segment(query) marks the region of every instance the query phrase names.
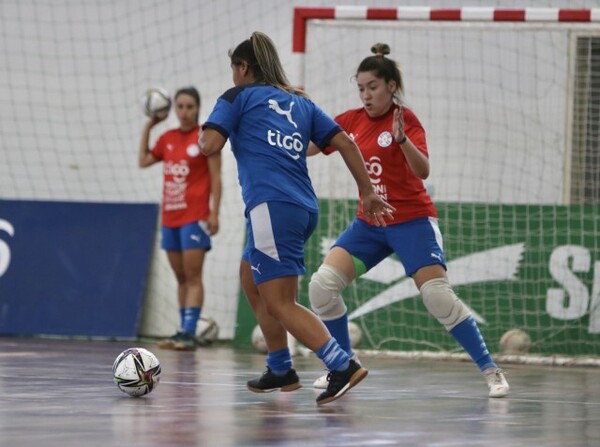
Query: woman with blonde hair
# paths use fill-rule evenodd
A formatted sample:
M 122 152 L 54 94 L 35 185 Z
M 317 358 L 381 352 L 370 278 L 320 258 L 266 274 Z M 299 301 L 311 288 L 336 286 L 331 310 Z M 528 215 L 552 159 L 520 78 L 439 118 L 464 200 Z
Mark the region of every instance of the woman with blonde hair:
M 248 243 L 241 265 L 242 281 L 250 288 L 256 287 L 258 294 L 247 294 L 260 323 L 276 328 L 284 338 L 270 343 L 266 371 L 260 378 L 248 381 L 248 388 L 253 392 L 291 391 L 300 387 L 299 379 L 293 367 L 285 335 L 285 329 L 317 355 L 331 372 L 327 389 L 317 397 L 317 404 L 322 405 L 337 399 L 366 377 L 367 371 L 351 359 L 339 345 L 316 315 L 297 302 L 298 276 L 305 274 L 304 245 L 316 227 L 318 216 L 318 202 L 308 174 L 306 155 L 310 141 L 322 148 L 332 146 L 339 151 L 353 176 L 363 199 L 362 207 L 376 225 L 385 225 L 384 215 L 393 209 L 375 193 L 358 148 L 343 130 L 300 90 L 291 86 L 282 67 L 276 48 L 268 35 L 255 31 L 250 38 L 242 42 L 229 54 L 234 86 L 221 96 L 203 127 L 200 144 L 201 150 L 208 155 L 219 152 L 229 138 L 236 160 L 247 222 Z

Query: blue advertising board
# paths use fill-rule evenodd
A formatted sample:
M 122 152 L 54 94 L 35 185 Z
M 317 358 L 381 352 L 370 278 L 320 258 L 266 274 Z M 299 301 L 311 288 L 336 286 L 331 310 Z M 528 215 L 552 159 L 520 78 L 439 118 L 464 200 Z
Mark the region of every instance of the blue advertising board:
M 157 204 L 130 204 L 0 200 L 0 335 L 45 335 L 132 338 L 137 336 L 145 288 L 152 254 L 159 208 Z

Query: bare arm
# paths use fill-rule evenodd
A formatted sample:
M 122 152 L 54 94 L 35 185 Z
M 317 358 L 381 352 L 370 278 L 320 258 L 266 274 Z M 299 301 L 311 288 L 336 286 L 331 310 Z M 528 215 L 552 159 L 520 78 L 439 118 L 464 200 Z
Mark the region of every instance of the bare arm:
M 310 156 L 316 155 L 320 153 L 321 153 L 321 151 L 319 147 L 313 143 L 309 141 L 309 145 L 307 151 L 307 157 Z
M 203 130 L 200 134 L 198 144 L 200 148 L 201 152 L 208 156 L 216 153 L 222 150 L 226 142 L 226 138 L 220 133 L 214 129 L 208 128 Z
M 207 161 L 211 180 L 211 213 L 208 222 L 208 229 L 211 235 L 213 235 L 217 233 L 219 229 L 219 215 L 222 191 L 221 170 L 221 153 L 216 153 L 207 157 Z
M 138 166 L 142 168 L 150 166 L 160 161 L 154 157 L 150 151 L 149 146 L 150 133 L 152 128 L 159 122 L 167 118 L 166 117 L 161 119 L 160 118 L 152 117 L 144 126 L 140 142 L 138 157 Z
M 383 213 L 391 217 L 391 213 L 395 209 L 376 194 L 372 185 L 365 166 L 364 160 L 357 145 L 349 137 L 345 132 L 340 132 L 332 138 L 330 144 L 339 151 L 356 182 L 363 201 L 363 213 L 378 226 L 386 226 Z
M 399 144 L 404 154 L 409 166 L 415 175 L 422 179 L 426 179 L 429 175 L 430 169 L 429 161 L 425 155 L 414 145 L 404 132 L 404 121 L 401 108 L 394 111 L 393 131 L 394 137 Z

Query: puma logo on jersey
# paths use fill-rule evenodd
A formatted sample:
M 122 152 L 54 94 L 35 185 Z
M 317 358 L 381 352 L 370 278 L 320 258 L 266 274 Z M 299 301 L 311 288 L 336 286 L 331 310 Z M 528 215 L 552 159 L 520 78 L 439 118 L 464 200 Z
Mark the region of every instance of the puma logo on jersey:
M 275 111 L 277 114 L 285 116 L 290 123 L 296 128 L 298 127 L 296 123 L 293 120 L 291 112 L 293 107 L 295 103 L 293 100 L 292 103 L 291 101 L 289 110 L 282 110 L 277 101 L 273 99 L 269 99 L 268 101 L 269 107 L 270 109 Z
M 256 271 L 260 276 L 261 274 L 261 273 L 259 269 L 260 265 L 260 262 L 256 267 L 252 265 L 251 266 L 251 270 Z

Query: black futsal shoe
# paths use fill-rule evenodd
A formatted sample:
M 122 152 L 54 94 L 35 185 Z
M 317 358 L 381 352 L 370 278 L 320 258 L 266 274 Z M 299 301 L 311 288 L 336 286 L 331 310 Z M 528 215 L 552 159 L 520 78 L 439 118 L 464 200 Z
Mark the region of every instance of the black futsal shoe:
M 301 386 L 298 375 L 292 367 L 285 375 L 281 376 L 275 375 L 268 366 L 267 369 L 259 378 L 251 380 L 247 382 L 247 388 L 251 391 L 257 393 L 265 393 L 280 390 L 284 392 L 290 392 L 299 389 Z
M 366 377 L 368 373 L 368 371 L 355 361 L 351 359 L 349 367 L 343 371 L 333 371 L 329 372 L 328 383 L 327 389 L 317 397 L 316 401 L 318 405 L 326 404 L 335 400 L 341 397 L 349 390 L 356 385 Z

